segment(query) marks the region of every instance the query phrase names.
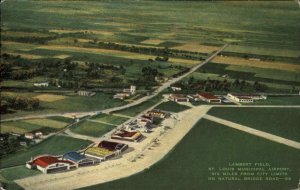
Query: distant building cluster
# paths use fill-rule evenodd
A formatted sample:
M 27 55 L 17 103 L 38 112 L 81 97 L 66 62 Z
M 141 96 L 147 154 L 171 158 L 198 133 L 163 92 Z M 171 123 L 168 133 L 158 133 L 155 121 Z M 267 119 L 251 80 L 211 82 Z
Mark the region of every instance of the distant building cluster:
M 49 82 L 42 82 L 40 83 L 34 83 L 33 85 L 36 87 L 48 87 L 49 86 Z
M 79 91 L 76 93 L 80 96 L 89 96 L 90 97 L 96 95 L 96 93 L 91 91 L 85 91 L 81 90 L 83 91 Z
M 169 101 L 179 102 L 202 101 L 209 103 L 252 103 L 259 100 L 266 100 L 268 96 L 257 94 L 243 94 L 233 93 L 229 93 L 226 95 L 214 95 L 213 93 L 207 92 L 201 92 L 203 93 L 192 94 L 194 95 L 179 94 L 175 94 L 173 93 L 168 96 Z
M 154 109 L 147 112 L 139 117 L 134 121 L 128 123 L 122 126 L 118 130 L 111 134 L 110 139 L 112 140 L 103 140 L 95 145 L 91 145 L 84 150 L 78 152 L 72 151 L 66 153 L 62 155 L 51 155 L 47 154 L 38 156 L 33 158 L 26 162 L 26 167 L 30 169 L 36 169 L 46 174 L 73 170 L 85 166 L 90 166 L 95 165 L 112 158 L 117 156 L 121 154 L 129 148 L 128 144 L 123 143 L 119 141 L 125 141 L 134 143 L 138 143 L 142 139 L 146 137 L 141 132 L 149 132 L 153 126 L 155 118 L 163 119 L 169 116 L 169 113 L 159 110 Z M 25 138 L 35 138 L 35 135 L 42 135 L 35 133 L 36 134 L 28 133 Z

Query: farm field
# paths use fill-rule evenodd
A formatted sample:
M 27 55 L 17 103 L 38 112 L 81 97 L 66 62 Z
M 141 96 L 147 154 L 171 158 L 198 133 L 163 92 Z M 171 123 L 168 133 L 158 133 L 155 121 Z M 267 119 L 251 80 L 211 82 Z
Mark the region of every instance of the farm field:
M 34 157 L 38 155 L 44 154 L 48 154 L 59 155 L 68 152 L 72 150 L 79 150 L 90 144 L 92 142 L 88 141 L 64 136 L 53 136 L 35 145 L 34 145 L 23 151 L 20 151 L 16 153 L 9 155 L 5 157 L 1 158 L 0 168 L 4 168 L 12 166 L 24 165 L 31 157 Z
M 187 105 L 182 105 L 172 101 L 167 101 L 169 102 L 164 102 L 160 104 L 156 107 L 154 108 L 157 109 L 163 110 L 165 111 L 178 113 L 179 112 L 189 109 L 191 107 L 185 106 Z
M 252 60 L 243 58 L 233 57 L 226 57 L 218 56 L 213 59 L 213 62 L 220 63 L 220 64 L 235 65 L 246 66 L 262 68 L 269 69 L 276 69 L 280 70 L 293 72 L 300 73 L 300 65 L 298 64 L 292 64 L 280 62 L 263 61 L 257 60 Z
M 85 111 L 100 110 L 118 106 L 126 104 L 127 103 L 120 100 L 116 100 L 112 99 L 112 94 L 101 93 L 97 93 L 95 96 L 91 97 L 79 96 L 75 93 L 66 93 L 62 95 L 53 94 L 50 96 L 48 92 L 43 94 L 39 93 L 21 93 L 23 94 L 15 93 L 8 93 L 12 96 L 31 97 L 38 97 L 40 100 L 40 107 L 37 111 L 33 111 L 29 110 L 23 111 L 18 110 L 18 111 L 12 113 L 8 113 L 1 116 L 3 120 L 4 119 L 18 116 L 22 116 L 35 113 L 43 114 L 48 113 L 59 113 L 68 112 Z M 51 97 L 53 99 L 47 98 L 44 97 Z
M 296 34 L 299 29 L 297 23 L 299 16 L 297 13 L 298 9 L 293 2 L 223 2 L 215 3 L 212 7 L 210 2 L 199 3 L 193 2 L 187 4 L 183 2 L 174 2 L 171 7 L 169 2 L 134 2 L 134 4 L 127 2 L 117 2 L 113 3 L 103 2 L 90 2 L 83 1 L 79 2 L 75 5 L 71 5 L 64 1 L 47 2 L 47 7 L 43 1 L 36 2 L 32 1 L 21 2 L 13 1 L 2 5 L 3 10 L 4 25 L 7 30 L 4 34 L 4 40 L 20 40 L 20 34 L 30 38 L 32 32 L 41 38 L 55 37 L 55 34 L 69 36 L 74 38 L 79 36 L 84 39 L 92 39 L 96 38 L 109 41 L 138 44 L 149 43 L 147 44 L 158 45 L 164 41 L 184 44 L 187 42 L 196 40 L 203 44 L 222 44 L 225 42 L 233 42 L 238 43 L 231 47 L 236 51 L 252 51 L 244 48 L 249 46 L 253 49 L 258 47 L 267 51 L 283 52 L 284 56 L 291 56 L 295 57 L 299 56 L 299 44 L 296 43 L 299 38 Z M 232 15 L 241 15 L 248 20 L 241 24 L 240 17 L 232 17 Z M 130 5 L 132 11 L 128 12 L 121 8 Z M 18 32 L 10 31 L 11 28 L 20 29 Z M 269 25 L 265 26 L 265 18 L 267 18 Z M 67 17 L 76 13 L 76 17 Z M 284 28 L 279 23 L 286 23 Z M 20 21 L 24 16 L 29 18 Z M 48 22 L 45 22 L 43 18 L 48 18 Z M 30 27 L 35 31 L 27 31 Z M 112 14 L 115 20 L 110 20 Z M 33 14 L 26 14 L 29 10 Z M 254 9 L 256 14 L 252 15 Z M 171 24 L 176 21 L 176 25 Z M 19 14 L 11 15 L 16 12 Z M 282 9 L 285 10 L 283 15 Z M 169 17 L 165 17 L 166 13 Z M 278 39 L 286 39 L 283 41 Z
M 217 108 L 215 107 L 208 112 L 208 114 L 227 120 L 234 122 L 253 128 L 279 136 L 295 141 L 300 142 L 300 135 L 299 137 L 300 130 L 299 126 L 300 120 L 300 108 L 220 108 L 222 107 Z
M 116 125 L 119 125 L 123 123 L 128 120 L 128 118 L 122 117 L 117 116 L 108 114 L 102 114 L 98 115 L 90 119 L 98 121 L 108 123 Z
M 278 91 L 282 90 L 285 91 L 289 91 L 294 88 L 297 90 L 300 90 L 300 80 L 299 76 L 300 76 L 298 72 L 290 71 L 285 71 L 277 69 L 265 68 L 261 68 L 249 66 L 241 65 L 229 65 L 212 62 L 202 67 L 198 72 L 193 73 L 194 78 L 204 80 L 208 78 L 222 81 L 226 79 L 227 80 L 232 82 L 236 79 L 243 80 L 253 83 L 256 81 L 267 85 L 270 89 L 269 91 Z
M 220 2 L 212 4 L 212 2 L 193 2 L 187 3 L 178 1 L 171 4 L 167 1 L 156 1 L 151 3 L 146 1 L 132 2 L 110 2 L 80 1 L 73 5 L 65 1 L 57 1 L 49 2 L 28 0 L 20 2 L 15 0 L 1 4 L 3 21 L 3 31 L 1 41 L 2 45 L 1 50 L 12 55 L 19 55 L 23 58 L 39 60 L 50 59 L 62 61 L 67 58 L 78 63 L 81 69 L 86 69 L 86 62 L 92 62 L 104 64 L 122 66 L 126 67 L 126 72 L 122 74 L 112 71 L 104 71 L 98 79 L 90 80 L 92 87 L 113 86 L 117 84 L 129 84 L 142 78 L 141 71 L 142 67 L 149 66 L 157 69 L 165 77 L 171 77 L 181 70 L 173 66 L 190 67 L 200 62 L 197 60 L 192 60 L 188 55 L 180 58 L 170 56 L 167 62 L 156 61 L 152 62 L 148 59 L 153 59 L 158 55 L 151 55 L 125 50 L 98 47 L 96 43 L 105 42 L 111 42 L 117 44 L 147 48 L 152 47 L 159 49 L 165 48 L 199 52 L 204 53 L 210 53 L 226 43 L 231 43 L 228 52 L 250 54 L 258 54 L 268 56 L 281 56 L 283 61 L 278 63 L 265 61 L 246 63 L 242 58 L 234 57 L 229 60 L 222 60 L 229 58 L 219 57 L 215 60 L 234 66 L 247 65 L 253 67 L 269 69 L 271 68 L 292 73 L 289 77 L 284 77 L 280 80 L 269 73 L 264 75 L 258 70 L 255 76 L 271 87 L 269 91 L 280 90 L 286 91 L 292 88 L 299 90 L 299 80 L 291 75 L 298 75 L 299 68 L 297 64 L 300 46 L 298 42 L 300 38 L 298 34 L 299 28 L 298 22 L 299 18 L 298 9 L 293 2 Z M 1 86 L 7 88 L 30 88 L 34 81 L 26 80 L 5 80 L 1 82 Z M 60 108 L 44 109 L 50 112 L 59 111 L 67 111 L 79 107 L 84 111 L 84 106 L 68 106 L 68 96 Z M 75 71 L 75 75 L 83 76 L 84 72 Z M 50 80 L 52 76 L 48 76 L 39 82 Z M 130 7 L 130 12 L 122 7 Z M 241 24 L 241 18 L 247 18 Z M 121 82 L 112 82 L 116 78 Z M 230 67 L 233 71 L 238 69 Z M 285 23 L 283 28 L 280 23 Z M 293 59 L 293 63 L 288 62 Z M 71 102 L 82 101 L 76 100 Z
M 173 151 L 168 154 L 165 158 L 152 167 L 142 172 L 130 177 L 103 184 L 82 188 L 86 190 L 100 189 L 129 190 L 141 189 L 152 190 L 172 189 L 176 190 L 185 189 L 213 189 L 217 190 L 244 189 L 259 189 L 263 190 L 272 189 L 276 190 L 287 189 L 292 189 L 296 187 L 298 183 L 299 175 L 298 171 L 292 169 L 300 167 L 299 162 L 295 161 L 300 159 L 300 154 L 299 150 L 275 143 L 235 130 L 226 127 L 207 120 L 201 119 L 176 147 Z M 206 179 L 211 175 L 207 168 L 213 167 L 217 168 L 226 167 L 232 162 L 243 163 L 268 162 L 273 167 L 286 167 L 291 169 L 290 176 L 292 177 L 291 181 L 263 181 L 229 181 L 210 181 Z M 290 159 L 290 163 L 285 161 Z
M 75 125 L 70 128 L 72 132 L 74 132 L 83 135 L 95 137 L 99 137 L 110 131 L 114 128 L 114 126 L 98 122 L 95 121 L 91 121 L 87 120 L 89 121 L 84 121 L 80 123 Z
M 211 52 L 216 51 L 221 47 L 217 46 L 211 46 L 203 45 L 191 42 L 192 43 L 187 43 L 183 45 L 174 47 L 170 49 L 172 49 L 188 51 L 196 52 L 207 53 L 213 53 Z
M 29 119 L 17 121 L 1 122 L 1 133 L 12 132 L 12 133 L 23 134 L 31 131 L 38 130 L 47 129 L 47 131 L 55 131 L 61 129 L 65 127 L 73 121 L 63 117 L 56 117 L 54 118 L 32 119 Z

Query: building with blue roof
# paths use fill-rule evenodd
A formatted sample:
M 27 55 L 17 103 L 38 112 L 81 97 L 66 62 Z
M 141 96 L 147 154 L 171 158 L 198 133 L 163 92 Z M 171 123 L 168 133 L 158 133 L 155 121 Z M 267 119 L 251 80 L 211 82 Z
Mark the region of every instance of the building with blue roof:
M 72 152 L 69 152 L 63 155 L 63 159 L 66 160 L 72 161 L 73 162 L 77 164 L 77 167 L 92 165 L 100 163 L 100 160 L 93 158 L 88 157 L 83 154 L 82 154 L 74 151 L 70 151 Z

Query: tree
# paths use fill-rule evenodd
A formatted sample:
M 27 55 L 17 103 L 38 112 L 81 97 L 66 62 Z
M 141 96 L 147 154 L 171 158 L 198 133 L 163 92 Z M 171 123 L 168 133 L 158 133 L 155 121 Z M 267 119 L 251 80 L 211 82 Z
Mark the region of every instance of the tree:
M 191 84 L 194 82 L 194 77 L 192 76 L 190 77 L 189 78 L 188 83 Z

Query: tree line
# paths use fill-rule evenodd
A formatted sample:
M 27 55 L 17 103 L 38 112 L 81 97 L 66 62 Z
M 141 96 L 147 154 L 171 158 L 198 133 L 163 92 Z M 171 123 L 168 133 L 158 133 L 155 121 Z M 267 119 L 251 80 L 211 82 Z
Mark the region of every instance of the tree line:
M 29 98 L 17 96 L 2 96 L 1 105 L 1 113 L 6 113 L 10 110 L 34 110 L 39 108 L 40 104 L 40 103 L 39 99 L 35 98 Z

